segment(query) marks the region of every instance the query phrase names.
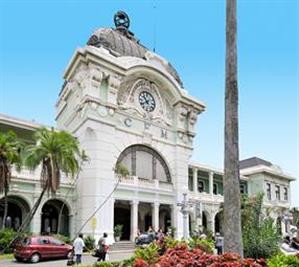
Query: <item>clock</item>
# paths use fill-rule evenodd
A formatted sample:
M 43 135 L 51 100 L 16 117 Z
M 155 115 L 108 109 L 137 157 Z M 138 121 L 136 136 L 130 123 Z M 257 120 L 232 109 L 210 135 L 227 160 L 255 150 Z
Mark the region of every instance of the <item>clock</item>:
M 156 105 L 154 97 L 148 92 L 146 91 L 142 91 L 139 95 L 139 102 L 141 106 L 145 111 L 149 112 L 153 112 L 155 109 Z

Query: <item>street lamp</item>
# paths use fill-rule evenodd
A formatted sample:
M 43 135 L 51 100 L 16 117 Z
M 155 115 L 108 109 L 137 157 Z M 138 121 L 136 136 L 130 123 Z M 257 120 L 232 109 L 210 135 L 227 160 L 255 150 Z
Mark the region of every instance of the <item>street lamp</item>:
M 188 216 L 190 208 L 191 207 L 193 206 L 192 203 L 188 202 L 187 199 L 187 192 L 183 193 L 183 199 L 181 203 L 177 203 L 177 207 L 178 206 L 182 208 L 180 210 L 183 215 L 183 237 L 186 241 L 188 238 Z

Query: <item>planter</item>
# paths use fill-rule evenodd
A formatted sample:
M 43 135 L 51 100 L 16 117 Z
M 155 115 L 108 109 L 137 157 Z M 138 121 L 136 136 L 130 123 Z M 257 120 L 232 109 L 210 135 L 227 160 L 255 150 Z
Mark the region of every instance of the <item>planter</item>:
M 120 236 L 115 236 L 115 241 L 118 242 L 120 241 Z

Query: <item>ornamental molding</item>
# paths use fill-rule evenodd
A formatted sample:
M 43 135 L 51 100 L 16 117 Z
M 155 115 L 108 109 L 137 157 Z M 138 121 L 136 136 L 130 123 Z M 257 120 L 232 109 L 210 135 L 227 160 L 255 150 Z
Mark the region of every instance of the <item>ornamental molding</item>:
M 170 104 L 167 98 L 163 95 L 161 93 L 157 85 L 153 82 L 145 78 L 141 78 L 136 80 L 127 82 L 121 86 L 121 90 L 119 91 L 117 101 L 119 110 L 125 110 L 129 114 L 134 115 L 143 119 L 153 122 L 157 122 L 162 124 L 166 126 L 171 126 L 173 121 L 173 109 Z M 154 97 L 156 105 L 155 109 L 151 112 L 148 112 L 143 109 L 139 103 L 139 94 L 144 91 L 150 93 Z

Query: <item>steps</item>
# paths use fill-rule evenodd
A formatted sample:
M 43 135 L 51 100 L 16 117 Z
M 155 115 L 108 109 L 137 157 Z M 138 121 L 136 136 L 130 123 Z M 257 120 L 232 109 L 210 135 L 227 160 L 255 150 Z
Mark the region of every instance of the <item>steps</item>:
M 133 242 L 129 241 L 118 241 L 120 242 L 115 242 L 114 244 L 110 246 L 109 252 L 120 251 L 134 251 L 135 249 L 135 244 Z

